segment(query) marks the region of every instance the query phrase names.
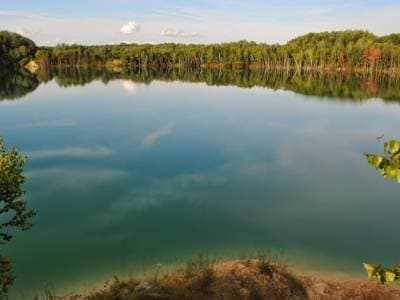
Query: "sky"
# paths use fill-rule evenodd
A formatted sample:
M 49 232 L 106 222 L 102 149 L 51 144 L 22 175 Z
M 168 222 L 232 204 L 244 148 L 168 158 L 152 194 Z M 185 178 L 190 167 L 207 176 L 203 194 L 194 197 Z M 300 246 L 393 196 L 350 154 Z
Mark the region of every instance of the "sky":
M 181 0 L 164 1 L 158 0 L 42 0 L 0 0 L 0 30 L 14 31 L 29 37 L 39 45 L 54 45 L 60 43 L 99 44 L 111 44 L 124 42 L 133 43 L 162 43 L 166 42 L 187 43 L 208 43 L 245 40 L 272 43 L 283 43 L 295 37 L 306 33 L 347 29 L 358 29 L 367 30 L 379 35 L 400 31 L 400 0 L 329 0 L 325 1 L 307 0 L 300 1 L 294 0 L 265 1 L 257 0 L 209 0 L 199 1 L 189 0 L 185 1 Z

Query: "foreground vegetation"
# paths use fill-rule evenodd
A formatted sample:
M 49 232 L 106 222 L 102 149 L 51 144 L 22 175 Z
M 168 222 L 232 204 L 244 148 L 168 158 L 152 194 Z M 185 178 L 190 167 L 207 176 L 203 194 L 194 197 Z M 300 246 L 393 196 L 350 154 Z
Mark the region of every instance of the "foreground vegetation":
M 400 140 L 391 140 L 384 143 L 384 155 L 375 154 L 367 153 L 365 155 L 368 161 L 369 165 L 373 167 L 379 171 L 380 175 L 384 177 L 389 180 L 395 180 L 400 184 Z
M 310 276 L 299 275 L 284 265 L 261 258 L 262 259 L 246 259 L 217 263 L 211 262 L 203 257 L 198 259 L 187 263 L 186 268 L 172 272 L 161 274 L 158 270 L 154 275 L 147 278 L 121 280 L 117 278 L 107 284 L 100 290 L 84 295 L 76 295 L 63 297 L 47 291 L 45 296 L 49 299 L 100 300 L 129 299 L 194 299 L 207 299 L 211 300 L 218 299 L 274 299 L 278 300 L 293 299 L 400 299 L 400 290 L 387 286 L 381 285 L 375 282 L 363 280 L 341 280 L 323 279 Z
M 400 184 L 400 140 L 390 140 L 384 143 L 384 155 L 377 154 L 367 153 L 365 155 L 370 166 L 376 169 L 379 173 L 383 177 L 390 181 L 396 181 Z M 369 277 L 367 278 L 376 279 L 382 283 L 396 283 L 400 286 L 400 263 L 392 267 L 385 267 L 381 265 L 372 264 L 364 263 L 364 267 Z
M 16 230 L 28 230 L 32 225 L 30 222 L 31 218 L 35 215 L 35 211 L 28 209 L 26 201 L 21 199 L 24 193 L 22 187 L 25 181 L 23 174 L 23 168 L 26 161 L 26 157 L 24 157 L 14 148 L 7 150 L 3 141 L 0 137 L 0 299 L 5 299 L 9 286 L 13 283 L 14 277 L 12 273 L 11 263 L 7 258 L 2 255 L 3 246 L 11 241 L 15 236 Z

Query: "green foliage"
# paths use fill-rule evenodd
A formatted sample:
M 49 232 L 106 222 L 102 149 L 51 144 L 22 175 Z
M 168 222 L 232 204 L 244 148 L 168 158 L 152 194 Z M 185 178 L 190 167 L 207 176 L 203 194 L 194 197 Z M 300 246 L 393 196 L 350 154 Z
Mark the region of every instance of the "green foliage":
M 390 43 L 396 45 L 400 45 L 400 34 L 398 33 L 394 33 L 386 36 L 383 36 L 379 38 L 379 41 L 383 43 Z
M 0 138 L 0 202 L 1 206 L 0 211 L 1 216 L 6 215 L 9 217 L 4 221 L 0 221 L 0 244 L 3 244 L 9 241 L 13 238 L 13 234 L 11 232 L 15 229 L 28 230 L 31 226 L 30 220 L 35 214 L 33 210 L 28 210 L 26 201 L 21 199 L 24 193 L 22 187 L 25 181 L 25 177 L 23 175 L 23 166 L 25 165 L 27 158 L 22 156 L 15 147 L 8 151 L 5 149 L 4 141 Z
M 400 51 L 399 34 L 379 37 L 365 31 L 346 30 L 330 32 L 312 33 L 296 38 L 283 45 L 259 43 L 244 41 L 215 44 L 181 44 L 167 43 L 158 45 L 146 44 L 129 44 L 90 46 L 61 44 L 54 47 L 41 48 L 37 53 L 36 58 L 41 67 L 50 65 L 59 67 L 74 66 L 104 66 L 117 59 L 124 67 L 130 69 L 134 67 L 168 67 L 177 66 L 185 68 L 218 67 L 247 68 L 253 66 L 270 69 L 294 68 L 298 70 L 321 69 L 359 69 L 365 72 L 380 70 L 391 72 L 395 69 L 400 67 Z
M 294 39 L 283 45 L 259 43 L 244 41 L 215 44 L 181 44 L 167 43 L 158 45 L 146 44 L 127 44 L 90 46 L 61 44 L 54 47 L 42 47 L 38 50 L 32 41 L 15 33 L 0 30 L 0 66 L 18 66 L 25 65 L 33 56 L 42 69 L 54 66 L 60 67 L 73 66 L 104 66 L 117 61 L 124 67 L 130 69 L 134 67 L 167 67 L 178 66 L 186 68 L 213 67 L 219 67 L 246 68 L 252 66 L 270 69 L 294 68 L 298 70 L 309 69 L 360 69 L 366 72 L 373 70 L 384 70 L 389 73 L 400 67 L 400 34 L 395 34 L 379 37 L 365 31 L 348 30 L 342 31 L 311 33 Z
M 400 183 L 400 140 L 391 140 L 384 143 L 384 155 L 369 154 L 365 154 L 367 158 L 369 165 L 377 169 L 381 175 L 389 180 L 395 180 Z M 383 283 L 392 283 L 394 282 L 400 285 L 400 264 L 393 266 L 395 267 L 389 268 L 384 267 L 381 265 L 377 265 L 366 263 L 364 263 L 364 268 L 368 274 L 368 278 L 372 279 L 376 279 Z
M 400 141 L 396 140 L 390 140 L 384 144 L 384 155 L 369 154 L 365 154 L 367 158 L 369 165 L 377 169 L 381 175 L 389 180 L 395 180 L 400 184 Z
M 12 267 L 10 261 L 6 258 L 0 255 L 0 300 L 8 291 L 8 287 L 13 283 L 14 277 L 12 274 Z
M 33 41 L 29 39 L 18 34 L 5 31 L 0 31 L 0 69 L 5 67 L 10 68 L 17 68 L 25 65 L 30 59 L 34 57 L 36 50 L 36 46 Z
M 28 230 L 32 225 L 29 220 L 35 215 L 35 211 L 27 209 L 27 203 L 21 199 L 24 193 L 22 187 L 25 181 L 23 174 L 23 167 L 27 159 L 19 154 L 17 150 L 13 148 L 9 151 L 5 148 L 4 141 L 0 138 L 0 246 L 10 241 L 14 236 L 16 230 Z M 0 255 L 0 299 L 7 291 L 8 287 L 13 281 L 13 277 L 11 273 L 11 263 L 5 258 Z
M 369 279 L 375 279 L 379 280 L 382 284 L 389 283 L 396 283 L 400 286 L 400 265 L 397 265 L 391 268 L 386 268 L 381 265 L 376 265 L 372 264 L 364 263 L 364 268 L 367 273 Z

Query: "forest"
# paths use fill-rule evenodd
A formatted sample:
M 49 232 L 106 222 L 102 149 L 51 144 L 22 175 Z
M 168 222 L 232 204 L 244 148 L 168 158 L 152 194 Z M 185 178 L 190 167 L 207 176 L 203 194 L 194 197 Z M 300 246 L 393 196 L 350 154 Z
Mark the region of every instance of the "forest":
M 348 71 L 398 73 L 400 69 L 400 34 L 393 34 L 379 37 L 366 31 L 357 31 L 350 30 L 346 31 L 311 33 L 291 40 L 284 45 L 259 43 L 246 41 L 216 44 L 179 44 L 169 43 L 156 45 L 150 44 L 126 44 L 93 46 L 71 45 L 58 45 L 54 47 L 42 47 L 36 52 L 35 59 L 41 68 L 54 67 L 94 66 L 96 67 L 119 66 L 130 69 L 147 67 L 158 68 L 169 68 L 173 67 L 188 68 L 255 68 L 278 69 L 315 70 L 343 70 Z
M 93 67 L 100 68 L 109 67 L 113 68 L 117 67 L 130 70 L 140 68 L 184 68 L 188 69 L 199 68 L 230 68 L 237 69 L 256 68 L 273 70 L 282 69 L 333 71 L 382 72 L 389 74 L 398 74 L 400 70 L 400 34 L 393 34 L 385 36 L 377 36 L 366 31 L 347 30 L 343 31 L 312 33 L 292 39 L 285 44 L 270 44 L 245 41 L 215 44 L 182 44 L 168 43 L 155 45 L 151 44 L 122 44 L 90 46 L 61 44 L 53 47 L 37 47 L 34 42 L 17 34 L 4 31 L 0 32 L 0 67 L 12 67 L 24 65 L 33 58 L 41 69 L 76 67 Z

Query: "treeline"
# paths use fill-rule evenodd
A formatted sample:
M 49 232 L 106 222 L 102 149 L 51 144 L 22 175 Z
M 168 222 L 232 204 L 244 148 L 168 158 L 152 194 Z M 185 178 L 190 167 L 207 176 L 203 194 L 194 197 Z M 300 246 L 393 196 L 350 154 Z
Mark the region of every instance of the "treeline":
M 75 67 L 93 67 L 122 68 L 130 70 L 134 68 L 184 68 L 188 69 L 201 68 L 231 68 L 235 69 L 256 68 L 275 70 L 283 69 L 333 71 L 382 72 L 390 74 L 400 74 L 400 34 L 393 34 L 380 37 L 366 31 L 357 31 L 349 30 L 332 32 L 312 33 L 296 38 L 283 45 L 259 43 L 244 41 L 216 44 L 179 44 L 169 43 L 156 45 L 148 44 L 129 44 L 90 46 L 61 44 L 54 47 L 41 47 L 37 48 L 33 41 L 17 34 L 4 31 L 0 31 L 0 66 L 10 68 L 24 65 L 33 58 L 41 69 Z
M 128 44 L 93 46 L 71 45 L 59 45 L 55 47 L 40 48 L 36 53 L 36 60 L 41 68 L 56 67 L 121 67 L 127 69 L 138 68 L 169 68 L 173 67 L 190 68 L 255 68 L 278 69 L 313 70 L 338 70 L 366 72 L 400 73 L 400 34 L 393 34 L 386 36 L 378 37 L 366 31 L 349 31 L 311 33 L 294 39 L 283 45 L 276 44 L 272 45 L 245 41 L 207 45 L 197 44 L 175 44 L 171 43 L 155 45 L 149 44 Z
M 36 52 L 37 48 L 33 41 L 18 34 L 5 31 L 0 31 L 0 67 L 4 72 L 4 69 L 14 69 L 19 68 L 27 64 L 29 60 L 33 58 Z

